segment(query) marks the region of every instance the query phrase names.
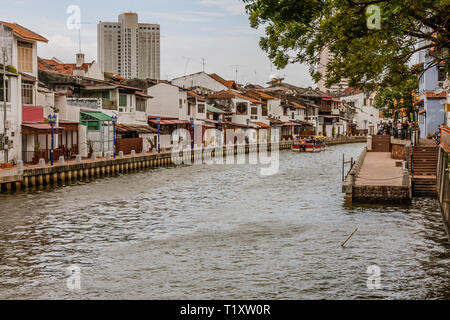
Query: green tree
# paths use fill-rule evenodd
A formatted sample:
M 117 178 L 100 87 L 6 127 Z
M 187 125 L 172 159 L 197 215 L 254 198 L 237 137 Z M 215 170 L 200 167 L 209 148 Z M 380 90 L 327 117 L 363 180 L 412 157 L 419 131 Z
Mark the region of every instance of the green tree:
M 433 58 L 433 62 L 425 66 L 422 71 L 444 62 L 449 70 L 449 55 L 448 50 L 450 42 L 449 32 L 450 28 L 449 20 L 450 0 L 243 0 L 253 28 L 265 27 L 266 36 L 259 41 L 261 47 L 278 68 L 283 68 L 290 63 L 305 63 L 309 65 L 311 74 L 317 82 L 322 76 L 316 70 L 320 52 L 327 47 L 336 56 L 327 69 L 327 85 L 337 84 L 343 78 L 349 79 L 350 86 L 372 90 L 376 86 L 385 87 L 409 79 L 412 74 L 417 73 L 417 69 L 410 69 L 407 65 L 414 54 L 421 50 L 429 50 Z M 369 5 L 377 5 L 381 12 L 380 29 L 369 29 L 367 23 L 369 16 L 366 12 Z
M 412 92 L 416 93 L 418 88 L 418 80 L 416 76 L 411 76 L 411 77 L 401 82 L 395 86 L 385 87 L 381 87 L 378 89 L 377 96 L 375 102 L 375 107 L 380 109 L 385 117 L 391 118 L 395 116 L 395 112 L 397 112 L 404 108 L 407 112 L 408 117 L 416 114 L 415 106 L 417 102 L 416 97 L 412 95 Z M 410 119 L 411 120 L 417 120 L 415 119 Z M 403 100 L 403 103 L 400 102 Z

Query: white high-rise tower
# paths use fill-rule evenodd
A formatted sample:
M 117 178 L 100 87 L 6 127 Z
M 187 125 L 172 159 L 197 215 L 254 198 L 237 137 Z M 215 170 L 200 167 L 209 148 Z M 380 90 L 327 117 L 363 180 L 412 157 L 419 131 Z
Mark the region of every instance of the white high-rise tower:
M 138 23 L 138 15 L 135 13 L 124 13 L 119 16 L 119 22 L 100 22 L 98 25 L 98 60 L 103 72 L 107 72 L 117 74 L 125 78 L 160 79 L 160 25 L 156 24 L 144 24 Z

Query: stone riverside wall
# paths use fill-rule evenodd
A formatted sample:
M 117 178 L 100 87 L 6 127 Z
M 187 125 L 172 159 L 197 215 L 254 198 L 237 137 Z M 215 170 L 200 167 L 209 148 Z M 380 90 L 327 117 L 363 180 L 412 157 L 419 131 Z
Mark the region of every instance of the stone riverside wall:
M 410 192 L 409 187 L 391 186 L 354 186 L 352 198 L 353 202 L 362 203 L 384 203 L 407 204 L 411 202 L 410 196 Z
M 438 173 L 438 192 L 439 200 L 441 204 L 443 221 L 445 226 L 450 240 L 450 152 L 447 152 L 445 148 L 441 147 L 439 152 Z
M 343 193 L 346 193 L 347 200 L 352 200 L 353 194 L 353 189 L 355 185 L 356 179 L 361 169 L 366 157 L 368 151 L 365 147 L 355 164 L 350 171 L 347 177 L 344 182 L 342 190 Z

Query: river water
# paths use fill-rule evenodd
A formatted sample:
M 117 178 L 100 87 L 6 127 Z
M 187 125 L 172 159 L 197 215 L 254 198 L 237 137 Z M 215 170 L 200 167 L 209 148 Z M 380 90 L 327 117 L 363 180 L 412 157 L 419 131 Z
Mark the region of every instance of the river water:
M 250 299 L 450 299 L 450 249 L 442 222 L 438 201 L 429 199 L 416 200 L 409 207 L 365 206 L 346 207 L 341 189 L 341 154 L 356 158 L 364 148 L 362 144 L 331 147 L 321 154 L 299 154 L 288 151 L 280 153 L 280 170 L 277 175 L 260 177 L 257 165 L 204 165 L 153 170 L 27 194 L 1 195 L 0 201 L 0 298 L 7 299 Z M 80 290 L 68 290 L 66 268 L 77 265 L 82 273 Z M 369 289 L 367 269 L 374 264 L 380 268 L 380 289 Z M 360 229 L 343 250 L 340 245 L 356 228 Z

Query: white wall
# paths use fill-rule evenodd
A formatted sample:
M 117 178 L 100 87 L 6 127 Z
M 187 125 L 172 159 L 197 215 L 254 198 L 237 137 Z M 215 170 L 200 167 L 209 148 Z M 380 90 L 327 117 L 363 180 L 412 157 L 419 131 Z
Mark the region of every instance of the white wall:
M 175 86 L 170 85 L 165 83 L 161 83 L 147 89 L 147 94 L 154 98 L 147 101 L 147 115 L 158 116 L 180 119 L 181 120 L 188 120 L 187 111 L 187 96 L 186 92 Z M 179 99 L 182 99 L 182 107 L 180 110 L 179 103 Z
M 375 133 L 378 131 L 378 127 L 382 119 L 380 117 L 380 110 L 376 108 L 372 105 L 364 105 L 365 96 L 364 92 L 358 94 L 341 98 L 342 101 L 349 102 L 354 102 L 355 107 L 356 111 L 354 118 L 354 120 L 357 125 L 357 130 L 369 130 L 369 126 L 373 126 Z M 374 101 L 375 97 L 373 93 L 370 97 Z
M 228 88 L 221 83 L 217 81 L 212 78 L 207 74 L 203 72 L 189 75 L 180 78 L 174 79 L 171 82 L 172 84 L 188 89 L 199 86 L 216 92 L 224 90 L 228 90 Z
M 94 79 L 103 80 L 104 80 L 104 75 L 101 71 L 100 65 L 96 62 L 94 61 L 88 71 L 85 75 L 86 77 Z
M 10 129 L 8 129 L 8 136 L 12 144 L 12 148 L 8 152 L 8 161 L 15 160 L 22 160 L 22 140 L 21 135 L 22 113 L 22 103 L 20 81 L 20 77 L 10 76 L 12 77 L 8 77 L 9 81 L 9 102 L 7 102 L 7 119 L 10 123 Z M 3 133 L 4 128 L 3 125 L 3 106 L 4 106 L 3 102 L 0 102 L 0 133 Z M 4 160 L 4 152 L 0 151 L 0 159 L 2 163 Z M 14 133 L 14 137 L 12 136 Z

